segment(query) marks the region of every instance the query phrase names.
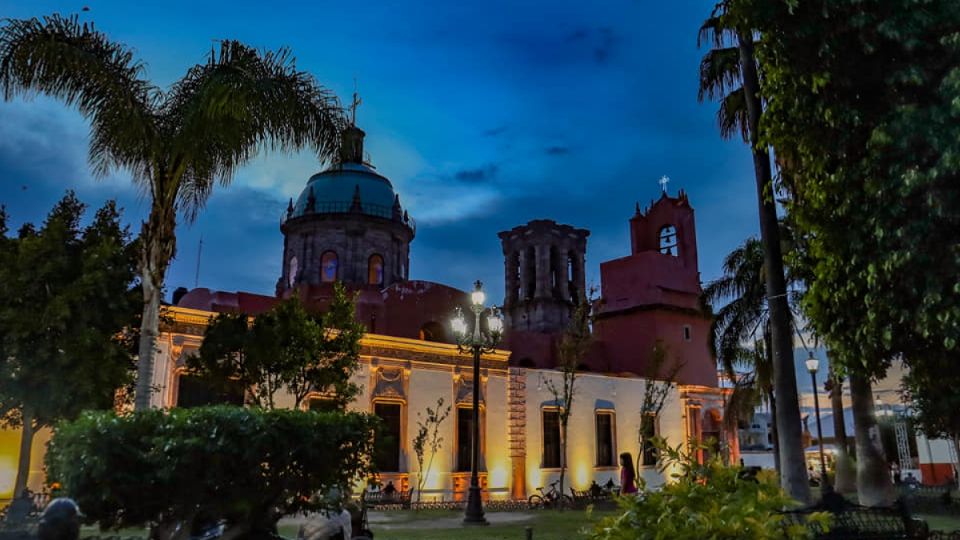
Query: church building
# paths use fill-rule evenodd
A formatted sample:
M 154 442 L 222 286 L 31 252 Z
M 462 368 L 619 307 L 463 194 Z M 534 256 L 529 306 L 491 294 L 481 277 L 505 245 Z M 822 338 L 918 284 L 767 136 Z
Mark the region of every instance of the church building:
M 185 358 L 200 348 L 208 318 L 222 312 L 263 313 L 284 297 L 299 296 L 310 309 L 322 310 L 330 301 L 335 281 L 357 293 L 356 315 L 367 328 L 355 382 L 363 389 L 350 408 L 379 415 L 391 433 L 376 457 L 382 480 L 405 490 L 416 485 L 419 473 L 412 445 L 417 419 L 441 397 L 454 408 L 441 428 L 444 443 L 425 482 L 424 500 L 463 499 L 469 483 L 473 376 L 471 358 L 459 353 L 448 323 L 457 308 L 469 310 L 468 292 L 445 284 L 411 279 L 410 252 L 417 228 L 390 182 L 364 158 L 364 132 L 353 125 L 345 130 L 340 158 L 330 168 L 309 178 L 300 196 L 290 202 L 279 227 L 283 237 L 282 268 L 274 295 L 196 289 L 177 292 L 162 329 L 155 366 L 153 406 L 159 407 L 194 406 L 210 398 L 185 366 Z M 673 390 L 651 429 L 673 444 L 714 439 L 735 457 L 738 443 L 722 431 L 724 395 L 709 347 L 710 316 L 701 309 L 694 211 L 685 192 L 672 197 L 665 190 L 659 200 L 627 217 L 632 239 L 624 257 L 600 264 L 601 288 L 594 300 L 594 343 L 578 372 L 576 396 L 570 421 L 567 459 L 569 484 L 578 489 L 619 479 L 618 454 L 629 451 L 641 464 L 640 474 L 652 482 L 661 482 L 651 455 L 641 455 L 641 411 L 646 378 L 672 378 Z M 486 498 L 524 498 L 558 478 L 561 459 L 558 403 L 548 389 L 549 381 L 559 381 L 557 343 L 577 302 L 589 301 L 585 283 L 588 231 L 542 218 L 499 233 L 504 255 L 504 339 L 499 349 L 482 357 L 480 404 L 481 484 Z M 307 407 L 322 407 L 324 396 L 315 395 Z M 657 353 L 664 359 L 655 366 L 650 363 Z

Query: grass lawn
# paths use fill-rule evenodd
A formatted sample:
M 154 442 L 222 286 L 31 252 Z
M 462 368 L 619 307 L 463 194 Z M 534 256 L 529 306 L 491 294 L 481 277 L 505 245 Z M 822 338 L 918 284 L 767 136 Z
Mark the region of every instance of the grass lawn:
M 944 531 L 951 532 L 960 530 L 960 516 L 927 515 L 919 514 L 915 516 L 926 521 L 931 531 Z
M 581 510 L 565 511 L 501 512 L 486 514 L 492 525 L 485 527 L 465 527 L 460 524 L 463 515 L 460 511 L 383 512 L 371 514 L 371 527 L 377 540 L 524 540 L 526 527 L 532 527 L 534 540 L 580 540 L 586 538 L 582 531 L 590 529 L 595 522 L 610 513 L 595 512 L 591 514 Z

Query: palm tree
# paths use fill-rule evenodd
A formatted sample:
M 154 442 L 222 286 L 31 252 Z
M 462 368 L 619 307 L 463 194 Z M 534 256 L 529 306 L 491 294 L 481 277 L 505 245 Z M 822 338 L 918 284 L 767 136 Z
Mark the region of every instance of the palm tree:
M 759 126 L 762 109 L 752 30 L 729 25 L 725 17 L 726 2 L 721 2 L 701 27 L 699 42 L 710 41 L 713 48 L 706 53 L 701 63 L 699 99 L 719 99 L 721 103 L 718 117 L 722 136 L 729 137 L 738 131 L 751 148 L 753 156 L 765 274 L 766 296 L 769 313 L 774 377 L 774 390 L 778 401 L 777 416 L 781 484 L 789 495 L 797 500 L 805 502 L 811 500 L 803 452 L 800 414 L 793 354 L 793 346 L 786 283 L 780 240 L 769 149 L 759 141 Z
M 167 269 L 176 251 L 175 230 L 178 214 L 192 222 L 208 199 L 215 184 L 228 185 L 236 169 L 249 161 L 261 149 L 288 151 L 309 147 L 324 161 L 337 151 L 342 112 L 334 95 L 318 85 L 311 75 L 298 71 L 288 49 L 264 53 L 238 42 L 225 40 L 211 50 L 205 63 L 196 65 L 167 90 L 162 90 L 143 79 L 144 66 L 125 45 L 110 40 L 90 24 L 80 23 L 76 17 L 53 15 L 39 19 L 8 20 L 0 30 L 0 85 L 7 101 L 21 94 L 37 92 L 49 95 L 76 107 L 91 123 L 89 158 L 96 175 L 102 176 L 114 169 L 125 169 L 150 198 L 151 210 L 141 229 L 140 277 L 144 302 L 135 403 L 137 410 L 149 408 L 151 384 L 161 296 Z
M 776 470 L 780 469 L 778 450 L 776 415 L 776 400 L 774 395 L 772 365 L 769 344 L 769 319 L 766 303 L 762 245 L 757 238 L 749 238 L 725 257 L 722 268 L 724 273 L 722 277 L 712 282 L 704 289 L 703 296 L 706 304 L 713 305 L 726 301 L 725 305 L 715 313 L 713 321 L 711 346 L 729 380 L 734 381 L 734 389 L 728 401 L 725 418 L 728 428 L 732 429 L 740 419 L 749 418 L 758 404 L 764 403 L 769 404 L 773 418 L 774 458 Z M 744 344 L 752 341 L 754 345 L 752 349 L 745 348 Z

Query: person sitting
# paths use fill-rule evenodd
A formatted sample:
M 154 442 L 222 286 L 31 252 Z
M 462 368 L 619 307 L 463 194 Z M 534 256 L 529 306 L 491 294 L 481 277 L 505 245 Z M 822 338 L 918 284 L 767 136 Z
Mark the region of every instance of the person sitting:
M 385 497 L 391 498 L 395 496 L 397 492 L 397 490 L 392 481 L 388 481 L 387 485 L 383 489 L 383 493 Z
M 917 488 L 919 486 L 919 482 L 917 478 L 913 474 L 913 473 L 908 471 L 905 478 L 903 480 L 903 484 L 913 489 Z
M 598 485 L 594 479 L 588 489 L 591 497 L 595 498 L 599 497 L 603 495 L 603 488 L 599 485 Z

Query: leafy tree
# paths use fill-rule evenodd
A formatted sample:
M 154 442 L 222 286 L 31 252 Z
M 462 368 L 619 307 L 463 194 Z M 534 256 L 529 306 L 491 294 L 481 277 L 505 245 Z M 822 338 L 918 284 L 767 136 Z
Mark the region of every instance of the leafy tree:
M 743 475 L 739 467 L 725 466 L 718 454 L 702 464 L 697 460 L 698 447 L 685 452 L 682 447 L 670 448 L 659 438 L 657 445 L 662 457 L 660 470 L 670 473 L 672 481 L 655 489 L 648 488 L 642 480 L 638 496 L 622 497 L 618 500 L 621 513 L 603 519 L 595 528 L 590 538 L 594 540 L 647 540 L 672 539 L 695 540 L 706 538 L 799 539 L 807 538 L 809 533 L 806 527 L 799 525 L 785 525 L 780 511 L 796 504 L 779 486 L 774 475 L 762 471 L 754 478 Z M 812 522 L 825 525 L 829 516 L 817 513 L 808 517 Z
M 759 127 L 764 110 L 754 49 L 754 28 L 741 20 L 725 17 L 730 0 L 723 0 L 702 26 L 700 33 L 701 41 L 712 43 L 712 49 L 704 56 L 700 71 L 700 98 L 720 99 L 722 105 L 718 116 L 722 137 L 729 137 L 738 132 L 750 146 L 753 157 L 760 226 L 766 296 L 770 322 L 770 342 L 773 361 L 774 388 L 781 405 L 776 408 L 778 430 L 781 484 L 797 500 L 808 501 L 810 494 L 803 455 L 801 425 L 793 357 L 793 338 L 776 205 L 769 147 L 768 143 L 762 140 Z
M 940 437 L 952 439 L 957 451 L 956 455 L 960 456 L 960 396 L 955 382 L 960 379 L 960 363 L 957 358 L 938 357 L 939 365 L 932 365 L 922 370 L 911 370 L 905 376 L 903 382 L 903 391 L 905 399 L 913 408 L 915 425 L 930 438 Z
M 570 321 L 559 342 L 559 366 L 561 373 L 559 385 L 551 378 L 545 379 L 545 385 L 558 407 L 558 416 L 560 428 L 560 463 L 559 492 L 563 495 L 566 469 L 567 465 L 568 425 L 573 409 L 576 388 L 577 370 L 589 351 L 593 341 L 591 326 L 592 318 L 591 311 L 593 292 L 588 295 L 589 300 L 582 300 L 574 306 Z M 558 504 L 562 511 L 565 501 L 565 497 L 561 496 Z
M 655 465 L 657 458 L 655 444 L 657 425 L 660 414 L 675 386 L 677 376 L 685 364 L 676 361 L 670 362 L 667 347 L 658 340 L 651 352 L 644 375 L 645 380 L 643 398 L 641 403 L 640 416 L 641 420 L 638 439 L 641 449 L 637 458 L 637 471 L 643 466 Z
M 283 301 L 269 311 L 251 320 L 246 314 L 224 314 L 212 319 L 198 354 L 186 360 L 188 367 L 206 380 L 216 389 L 222 392 L 238 385 L 246 390 L 249 402 L 261 408 L 274 409 L 278 391 L 285 390 L 294 398 L 294 408 L 300 408 L 311 393 L 319 393 L 330 400 L 332 408 L 343 409 L 360 390 L 349 380 L 358 365 L 363 326 L 355 321 L 353 302 L 342 285 L 337 283 L 334 288 L 334 296 L 328 310 L 318 318 L 308 313 L 298 298 L 294 297 Z
M 440 425 L 444 422 L 451 412 L 451 406 L 447 405 L 444 409 L 444 400 L 441 396 L 437 401 L 436 408 L 427 407 L 425 418 L 421 419 L 418 412 L 418 428 L 417 433 L 413 440 L 413 448 L 418 464 L 417 497 L 417 501 L 420 502 L 424 486 L 431 469 L 434 458 L 442 446 L 443 438 L 439 432 Z M 430 458 L 426 460 L 426 453 L 429 448 Z M 425 460 L 427 464 L 424 468 Z
M 731 14 L 760 32 L 758 51 L 764 78 L 763 93 L 769 106 L 763 116 L 763 138 L 777 148 L 787 186 L 792 193 L 789 212 L 810 239 L 810 255 L 816 277 L 805 300 L 805 314 L 850 375 L 858 437 L 861 503 L 885 503 L 892 496 L 882 455 L 862 431 L 874 427 L 869 379 L 883 375 L 891 361 L 902 357 L 913 371 L 921 372 L 939 365 L 941 356 L 955 356 L 960 336 L 960 291 L 955 278 L 960 270 L 960 253 L 953 230 L 960 228 L 960 192 L 957 188 L 960 130 L 955 103 L 960 92 L 959 5 L 950 1 L 814 1 L 791 4 L 737 0 Z
M 140 306 L 134 293 L 136 249 L 128 230 L 120 224 L 120 213 L 112 201 L 99 209 L 86 227 L 80 225 L 86 207 L 70 191 L 53 208 L 40 228 L 24 225 L 16 238 L 7 237 L 6 215 L 0 210 L 0 425 L 22 428 L 22 435 L 15 492 L 18 497 L 27 485 L 33 437 L 40 428 L 53 426 L 58 420 L 74 418 L 84 409 L 111 408 L 118 388 L 130 381 L 132 367 L 129 327 L 137 322 L 135 315 Z
M 138 410 L 149 407 L 161 296 L 167 269 L 176 251 L 175 230 L 179 213 L 190 222 L 202 209 L 217 182 L 228 185 L 235 171 L 263 149 L 289 151 L 311 146 L 322 160 L 332 157 L 337 150 L 342 111 L 333 95 L 319 86 L 311 75 L 297 70 L 289 49 L 262 53 L 237 41 L 222 40 L 203 63 L 191 67 L 184 76 L 165 91 L 144 80 L 144 66 L 127 46 L 111 40 L 89 23 L 80 23 L 76 17 L 53 15 L 39 19 L 7 19 L 0 29 L 0 83 L 6 100 L 32 92 L 44 93 L 75 106 L 91 123 L 90 161 L 96 174 L 101 176 L 113 169 L 126 169 L 150 197 L 151 210 L 141 229 L 139 270 L 144 303 L 141 328 L 135 403 Z
M 344 494 L 357 479 L 368 475 L 376 419 L 369 414 L 285 410 L 267 411 L 230 406 L 142 411 L 120 417 L 112 413 L 87 413 L 76 421 L 59 425 L 46 455 L 50 481 L 62 484 L 62 494 L 76 499 L 88 521 L 106 529 L 150 527 L 150 537 L 159 540 L 188 540 L 193 524 L 226 519 L 225 540 L 272 537 L 281 516 L 330 508 L 336 503 L 318 495 L 338 490 Z

